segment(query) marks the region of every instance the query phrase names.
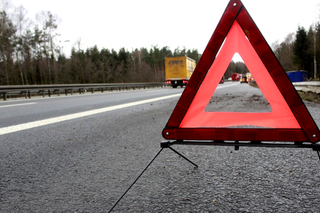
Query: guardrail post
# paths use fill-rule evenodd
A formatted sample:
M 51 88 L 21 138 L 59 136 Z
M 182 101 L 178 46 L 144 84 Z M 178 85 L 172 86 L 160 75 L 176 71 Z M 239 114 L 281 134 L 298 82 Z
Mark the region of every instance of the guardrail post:
M 3 98 L 4 102 L 6 99 L 7 101 L 6 92 L 3 92 Z
M 69 90 L 65 89 L 65 95 L 67 96 L 68 91 Z
M 30 90 L 27 91 L 28 95 L 28 98 L 31 99 L 31 95 Z
M 51 93 L 49 88 L 48 93 L 48 97 L 51 97 Z

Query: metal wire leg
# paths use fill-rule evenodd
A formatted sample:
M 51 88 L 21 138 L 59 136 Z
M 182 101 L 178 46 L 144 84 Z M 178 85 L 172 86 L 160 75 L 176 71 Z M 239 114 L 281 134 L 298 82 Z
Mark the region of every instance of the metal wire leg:
M 116 206 L 126 194 L 138 180 L 142 175 L 148 168 L 158 156 L 162 151 L 163 149 L 162 147 L 161 149 L 156 155 L 150 162 L 146 167 L 134 181 L 129 187 L 118 200 L 112 207 L 108 212 L 109 213 L 113 210 Z
M 181 154 L 171 147 L 169 146 L 168 148 L 175 152 L 177 154 L 182 157 L 186 160 L 192 164 L 196 167 L 198 167 L 198 165 L 194 163 L 190 160 Z

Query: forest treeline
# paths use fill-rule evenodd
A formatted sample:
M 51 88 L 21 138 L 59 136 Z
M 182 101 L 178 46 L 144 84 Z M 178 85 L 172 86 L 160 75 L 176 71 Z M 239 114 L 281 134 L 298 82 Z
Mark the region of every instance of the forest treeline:
M 286 37 L 284 41 L 280 43 L 276 42 L 272 44 L 272 48 L 276 56 L 283 67 L 286 71 L 297 70 L 304 70 L 308 71 L 309 75 L 309 79 L 319 79 L 319 71 L 316 70 L 320 67 L 320 26 L 318 22 L 317 24 L 311 25 L 307 31 L 304 27 L 298 26 L 296 33 L 289 33 Z
M 57 34 L 58 22 L 59 19 L 49 11 L 37 14 L 37 23 L 30 25 L 30 21 L 26 17 L 26 11 L 21 5 L 10 14 L 6 10 L 0 11 L 0 85 L 54 84 L 93 83 L 145 82 L 164 82 L 164 57 L 177 56 L 188 56 L 199 62 L 200 55 L 196 49 L 191 50 L 184 48 L 177 48 L 172 51 L 169 47 L 163 47 L 153 46 L 150 48 L 138 48 L 130 52 L 124 48 L 117 51 L 113 49 L 109 50 L 104 48 L 100 49 L 96 46 L 88 48 L 84 50 L 80 48 L 81 44 L 81 40 L 76 41 L 75 46 L 71 51 L 70 57 L 66 57 L 62 50 L 63 48 L 61 42 L 58 42 L 59 35 Z
M 37 14 L 36 23 L 26 17 L 26 10 L 21 6 L 11 10 L 3 9 L 0 13 L 0 85 L 66 84 L 83 83 L 156 82 L 162 82 L 165 80 L 164 69 L 164 58 L 172 56 L 187 56 L 199 62 L 201 55 L 196 49 L 177 48 L 172 51 L 169 47 L 165 47 L 151 46 L 149 49 L 144 47 L 129 51 L 123 48 L 117 51 L 113 49 L 109 50 L 104 48 L 100 49 L 96 46 L 85 49 L 81 49 L 81 40 L 77 41 L 72 49 L 69 57 L 66 57 L 62 50 L 63 49 L 62 42 L 58 41 L 59 35 L 57 32 L 59 18 L 49 11 L 45 12 L 43 11 Z M 297 32 L 289 34 L 283 42 L 276 42 L 272 44 L 272 49 L 280 62 L 286 71 L 295 70 L 307 70 L 310 77 L 313 77 L 315 63 L 319 68 L 320 56 L 320 41 L 319 24 L 316 26 L 311 25 L 308 31 L 299 26 Z M 244 63 L 231 61 L 231 62 L 224 77 L 230 77 L 233 72 L 244 73 L 248 71 Z

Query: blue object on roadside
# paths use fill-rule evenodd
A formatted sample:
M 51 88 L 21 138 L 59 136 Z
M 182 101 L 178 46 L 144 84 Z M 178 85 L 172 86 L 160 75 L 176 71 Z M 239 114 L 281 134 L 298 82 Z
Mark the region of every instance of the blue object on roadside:
M 308 72 L 303 70 L 299 70 L 297 71 L 292 71 L 286 72 L 288 76 L 292 83 L 293 82 L 298 82 L 307 81 L 308 79 Z

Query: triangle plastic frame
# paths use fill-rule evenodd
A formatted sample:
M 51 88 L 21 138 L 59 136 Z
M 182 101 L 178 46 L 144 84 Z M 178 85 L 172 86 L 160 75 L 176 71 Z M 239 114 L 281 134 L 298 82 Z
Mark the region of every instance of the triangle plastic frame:
M 170 140 L 218 140 L 247 141 L 279 141 L 302 142 L 310 142 L 315 143 L 320 141 L 320 133 L 318 128 L 306 107 L 290 81 L 282 67 L 249 14 L 240 0 L 231 0 L 223 14 L 198 64 L 195 69 L 193 74 L 178 102 L 162 133 L 164 138 Z M 181 127 L 181 123 L 188 112 L 189 108 L 205 78 L 211 66 L 216 59 L 219 52 L 234 22 L 237 22 L 243 31 L 265 67 L 267 71 L 289 107 L 300 127 L 301 128 L 236 128 L 214 127 Z

